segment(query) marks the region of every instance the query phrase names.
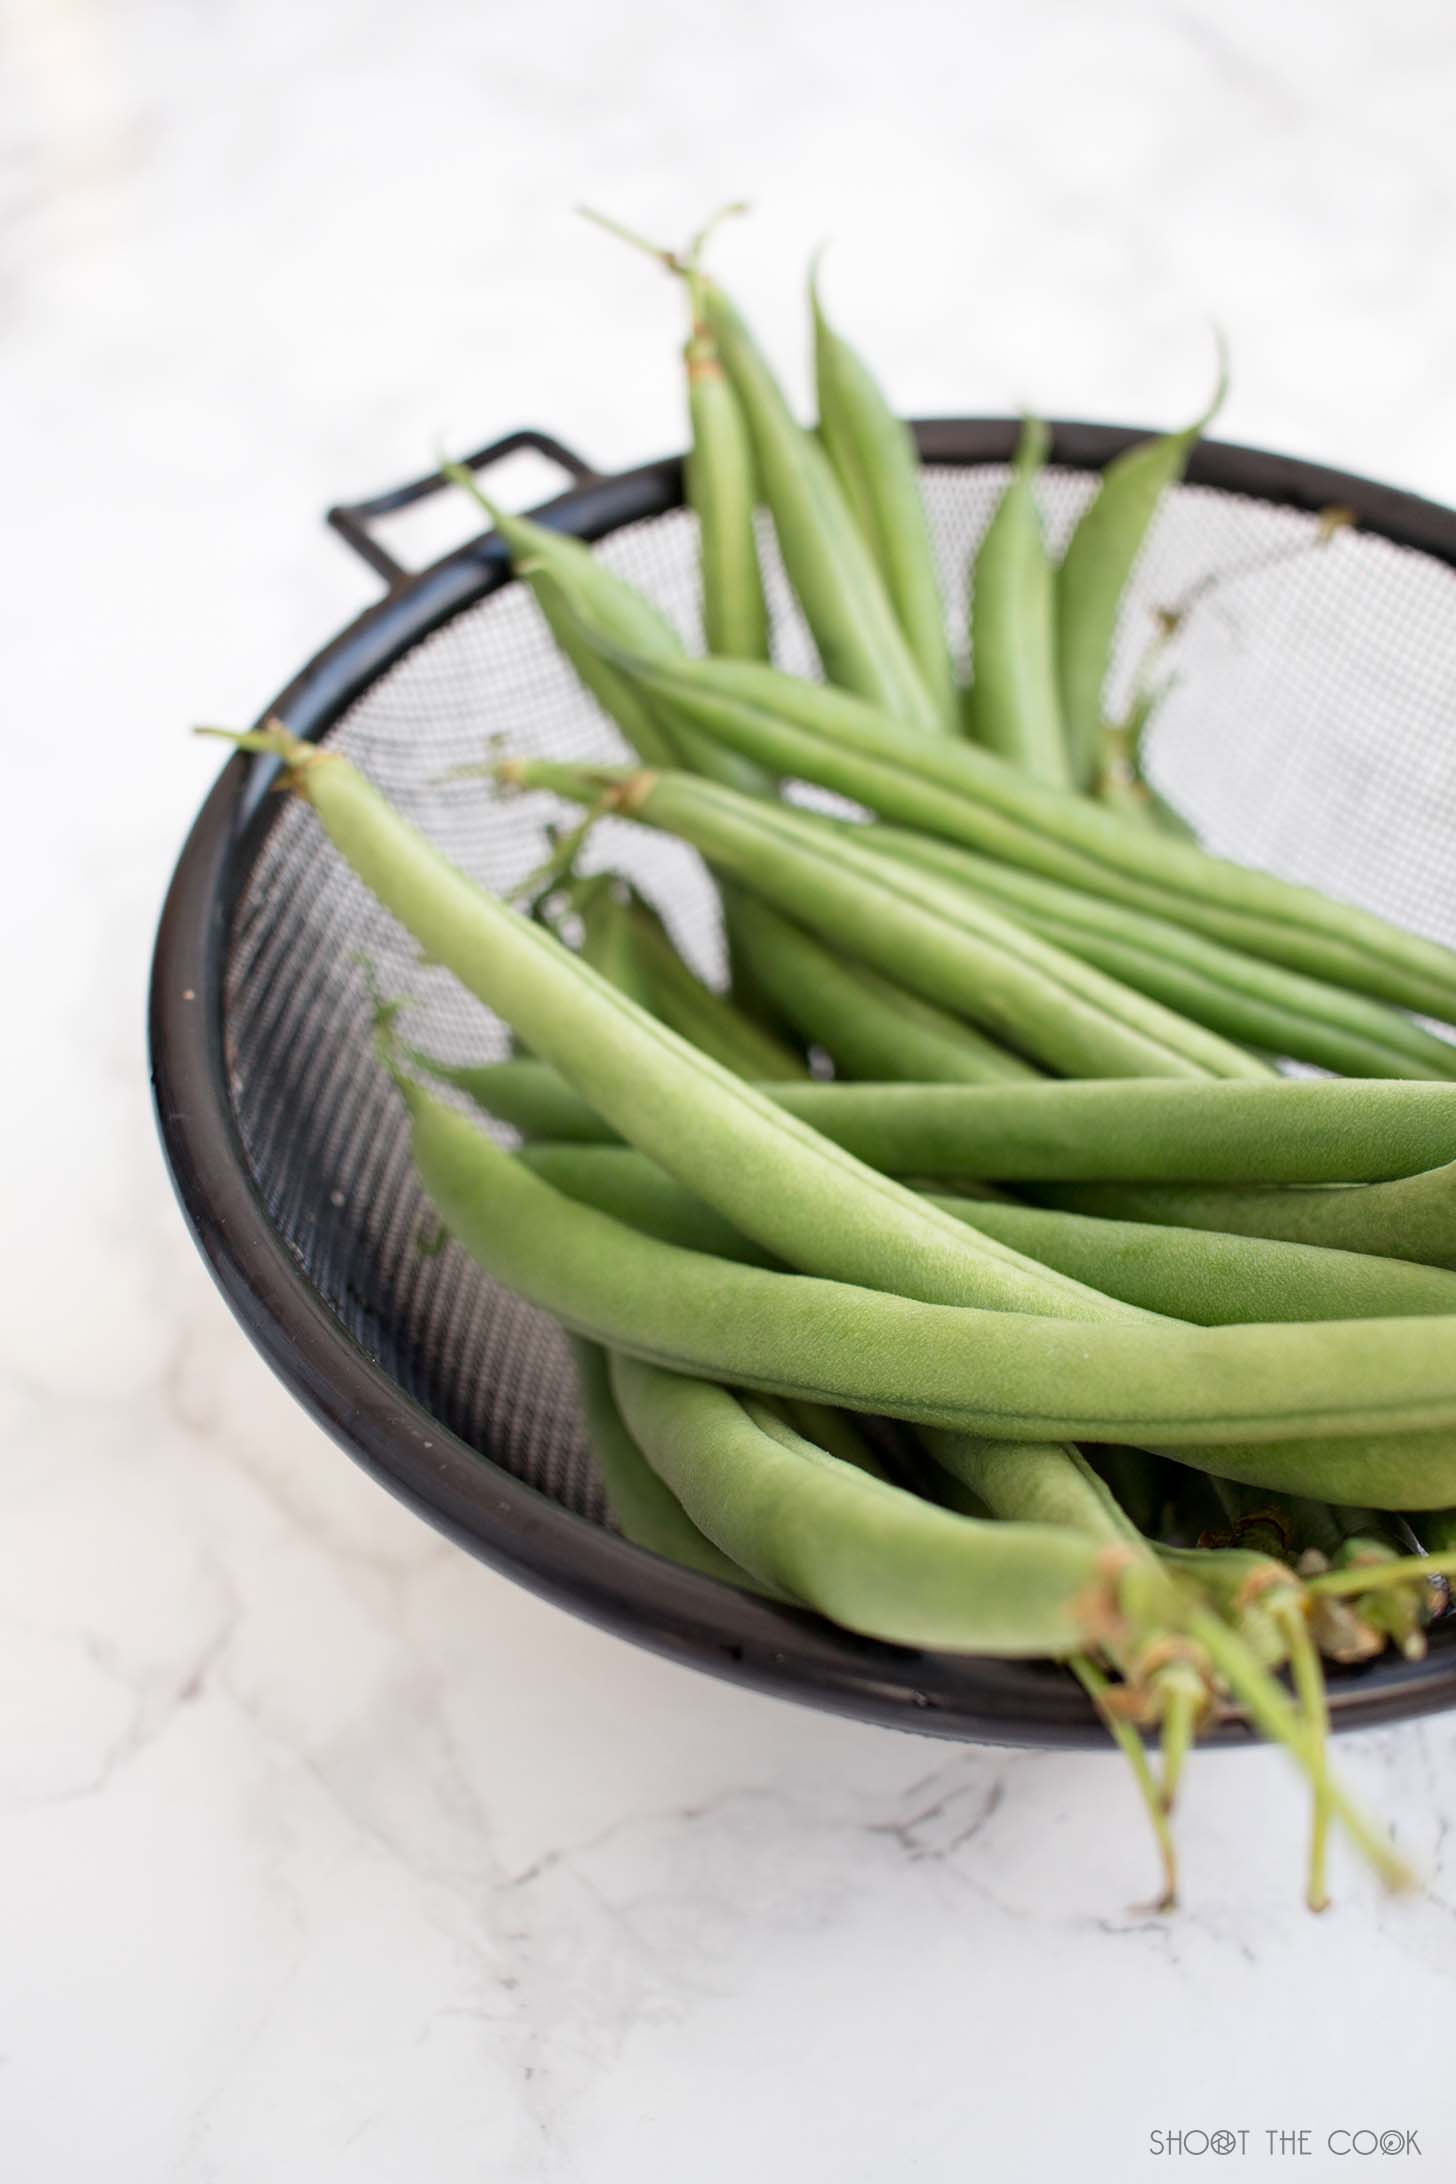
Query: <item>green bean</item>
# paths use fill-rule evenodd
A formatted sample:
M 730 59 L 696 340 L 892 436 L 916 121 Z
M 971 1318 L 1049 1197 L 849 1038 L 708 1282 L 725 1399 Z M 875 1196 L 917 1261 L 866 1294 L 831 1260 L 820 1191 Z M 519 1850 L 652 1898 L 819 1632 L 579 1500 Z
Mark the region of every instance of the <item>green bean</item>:
M 647 699 L 603 652 L 602 641 L 653 657 L 683 656 L 683 641 L 675 628 L 652 602 L 604 565 L 582 541 L 525 516 L 505 512 L 483 492 L 473 474 L 460 465 L 445 464 L 444 471 L 483 507 L 510 551 L 515 571 L 528 585 L 555 642 L 584 685 L 645 763 L 672 764 L 679 749 Z M 751 762 L 700 737 L 691 737 L 693 763 L 706 773 L 753 793 L 766 787 L 769 777 Z
M 652 706 L 584 635 L 588 627 L 646 655 L 673 654 L 683 650 L 680 635 L 652 603 L 608 569 L 583 542 L 524 516 L 509 514 L 485 495 L 470 470 L 446 463 L 443 471 L 478 502 L 504 540 L 518 574 L 526 581 L 554 639 L 578 677 L 645 763 L 670 764 L 674 750 L 663 728 L 654 718 Z
M 976 556 L 972 576 L 970 619 L 973 674 L 971 717 L 975 739 L 1029 773 L 1063 789 L 1073 786 L 1057 681 L 1055 627 L 1055 580 L 1036 503 L 1035 478 L 1044 462 L 1049 439 L 1046 426 L 1029 418 L 1023 428 L 1012 476 Z
M 703 1220 L 722 1231 L 731 1257 L 753 1249 L 726 1223 L 657 1166 L 630 1148 L 600 1148 L 610 1160 L 616 1154 L 636 1167 L 634 1204 L 638 1213 L 648 1217 L 637 1222 L 650 1233 L 667 1234 L 669 1240 L 685 1240 L 674 1236 L 674 1196 L 696 1210 L 693 1241 L 699 1248 Z M 882 1464 L 847 1415 L 828 1406 L 804 1400 L 766 1398 L 791 1428 L 837 1457 L 881 1478 L 886 1476 Z M 626 1488 L 642 1484 L 641 1473 L 657 1496 L 671 1498 L 635 1448 L 616 1414 L 608 1383 L 606 1354 L 589 1345 L 577 1345 L 586 1362 L 579 1364 L 590 1423 L 593 1397 L 612 1414 L 599 1422 L 603 1438 L 608 1438 L 614 1421 L 618 1440 L 627 1442 L 629 1452 L 610 1447 L 601 1458 L 612 1488 L 612 1471 L 627 1471 Z M 651 967 L 652 949 L 650 943 L 638 954 L 629 950 L 596 966 L 622 990 L 632 993 L 632 983 L 640 966 Z M 659 938 L 675 964 L 678 960 L 662 923 L 639 898 L 630 906 L 647 922 L 652 940 Z M 524 1156 L 535 1172 L 551 1180 L 549 1164 Z M 696 1531 L 674 1503 L 678 1523 Z M 580 1159 L 580 1149 L 556 1148 L 561 1151 Z M 713 1556 L 719 1552 L 704 1540 L 704 1549 Z M 656 1215 L 661 1225 L 653 1226 Z
M 1232 1186 L 1197 1189 L 1171 1185 L 1095 1182 L 1038 1186 L 1038 1195 L 1059 1207 L 1087 1214 L 1293 1242 L 1456 1270 L 1456 1163 L 1445 1163 L 1426 1172 L 1390 1180 L 1321 1188 Z
M 579 951 L 583 960 L 614 986 L 654 1014 L 664 1013 L 654 1007 L 650 978 L 644 965 L 626 891 L 614 874 L 596 874 L 573 891 L 573 903 L 582 924 Z
M 921 489 L 919 458 L 910 432 L 894 414 L 859 354 L 831 327 L 822 307 L 816 266 L 809 281 L 821 439 L 847 503 L 874 558 L 904 636 L 944 729 L 953 734 L 959 730 L 958 698 L 950 660 L 941 587 Z
M 1456 1076 L 1456 1047 L 1385 1004 L 1259 959 L 1158 917 L 1095 897 L 1036 874 L 909 830 L 877 825 L 856 830 L 864 846 L 967 887 L 1050 942 L 1232 1039 L 1348 1076 L 1444 1079 Z
M 740 1076 L 766 1081 L 806 1078 L 804 1060 L 727 998 L 710 989 L 682 960 L 658 914 L 638 897 L 629 904 L 626 914 L 651 1011 L 701 1050 Z
M 507 1020 L 537 1055 L 589 1090 L 602 1116 L 746 1231 L 794 1265 L 943 1298 L 1096 1317 L 1125 1310 L 972 1232 L 834 1146 L 637 1007 L 551 934 L 477 887 L 388 805 L 345 759 L 304 745 L 277 726 L 235 740 L 286 760 L 288 783 L 310 803 L 337 851 L 428 954 Z
M 565 1195 L 628 1224 L 650 1237 L 691 1250 L 762 1267 L 782 1264 L 654 1162 L 625 1145 L 537 1142 L 525 1145 L 518 1156 L 531 1171 Z
M 685 280 L 690 312 L 690 333 L 683 352 L 691 441 L 684 467 L 685 498 L 699 522 L 702 621 L 709 651 L 720 655 L 767 659 L 770 655 L 768 612 L 758 556 L 754 516 L 758 496 L 752 448 L 743 413 L 724 372 L 715 339 L 702 313 L 702 256 L 708 240 L 722 222 L 749 209 L 745 202 L 726 203 L 703 225 L 684 253 L 653 243 L 632 228 L 588 206 L 577 207 L 583 217 Z
M 1274 1079 L 1240 1084 L 1168 1080 L 1074 1080 L 1013 1085 L 769 1083 L 760 1088 L 773 1103 L 877 1169 L 905 1177 L 992 1177 L 1002 1183 L 1094 1183 L 1139 1184 L 1218 1184 L 1256 1172 L 1280 1187 L 1392 1176 L 1413 1187 L 1407 1210 L 1429 1195 L 1444 1202 L 1456 1189 L 1456 1171 L 1423 1172 L 1422 1163 L 1447 1151 L 1456 1127 L 1456 1091 L 1441 1085 Z M 610 1142 L 618 1135 L 584 1096 L 568 1097 L 539 1063 L 497 1063 L 451 1077 L 488 1112 L 565 1142 Z M 1266 1232 L 1214 1218 L 1244 1200 L 1338 1207 L 1398 1189 L 1396 1183 L 1369 1181 L 1345 1191 L 1139 1191 L 1149 1210 L 1125 1218 L 1258 1235 Z M 1397 1257 L 1388 1236 L 1368 1246 L 1331 1237 L 1332 1247 Z M 1208 1200 L 1209 1217 L 1182 1222 L 1177 1212 L 1152 1210 Z M 1118 1214 L 1112 1196 L 1073 1210 Z M 1445 1219 L 1456 1229 L 1456 1208 Z
M 1402 1317 L 1456 1312 L 1456 1277 L 1443 1269 L 1305 1244 L 1090 1217 L 1044 1208 L 935 1195 L 935 1203 L 981 1231 L 1104 1293 L 1158 1314 L 1200 1325 Z M 611 1155 L 613 1148 L 586 1148 L 597 1159 Z
M 1102 1505 L 1095 1480 L 1087 1482 L 1089 1531 L 1024 1519 L 989 1524 L 937 1508 L 836 1461 L 750 1401 L 619 1355 L 612 1360 L 612 1389 L 639 1444 L 706 1535 L 749 1571 L 811 1603 L 845 1627 L 895 1642 L 1013 1657 L 1032 1652 L 1084 1655 L 1087 1641 L 1126 1628 L 1122 1649 L 1134 1656 L 1181 1620 L 1185 1610 L 1140 1541 L 1125 1539 L 1116 1513 Z M 1324 1777 L 1322 1744 L 1285 1711 L 1253 1655 L 1221 1643 L 1216 1658 L 1242 1699 L 1314 1775 L 1318 1792 L 1380 1862 L 1380 1852 L 1348 1801 Z M 1167 1727 L 1161 1807 L 1173 1802 L 1181 1759 L 1208 1698 L 1198 1657 L 1164 1639 L 1157 1695 Z M 1043 1498 L 1060 1506 L 1076 1467 L 1060 1473 L 1051 1467 Z M 1109 1619 L 1104 1602 L 1109 1584 L 1116 1589 L 1119 1614 Z M 1175 1889 L 1171 1850 L 1165 1859 L 1167 1901 Z M 992 1459 L 984 1475 L 1011 1482 Z M 947 1450 L 958 1472 L 966 1452 Z
M 793 810 L 681 773 L 622 774 L 621 770 L 572 767 L 545 760 L 505 760 L 498 769 L 501 778 L 594 803 L 615 784 L 625 813 L 689 842 L 717 869 L 928 1000 L 965 1015 L 1041 1063 L 1073 1073 L 1106 1076 L 1265 1076 L 1267 1065 L 1047 944 L 963 892 L 864 852 L 842 835 L 831 840 Z
M 775 1273 L 663 1244 L 555 1192 L 415 1080 L 404 1080 L 414 1154 L 425 1188 L 452 1232 L 490 1274 L 591 1339 L 699 1377 L 1003 1439 L 1109 1441 L 1200 1451 L 1188 1460 L 1227 1475 L 1378 1507 L 1445 1507 L 1456 1494 L 1456 1348 L 1438 1319 L 1204 1330 L 1144 1321 L 1100 1325 L 932 1304 L 815 1277 Z
M 620 1408 L 639 1446 L 700 1529 L 736 1562 L 764 1581 L 803 1599 L 842 1626 L 893 1643 L 1016 1658 L 1081 1650 L 1106 1621 L 1108 1594 L 1146 1614 L 1165 1604 L 1173 1588 L 1135 1558 L 1124 1571 L 1100 1544 L 1050 1526 L 987 1524 L 941 1509 L 770 1427 L 762 1408 L 719 1389 L 628 1358 L 613 1358 L 612 1383 Z
M 839 1461 L 892 1484 L 896 1483 L 853 1419 L 843 1411 L 827 1404 L 794 1398 L 761 1398 L 758 1407 L 765 1416 L 773 1415 L 791 1435 L 808 1442 Z
M 724 206 L 701 228 L 684 255 L 656 246 L 631 229 L 586 207 L 580 208 L 585 217 L 685 279 L 692 323 L 684 357 L 691 444 L 684 466 L 684 494 L 698 521 L 701 616 L 709 651 L 724 656 L 766 659 L 770 656 L 769 618 L 758 554 L 755 519 L 758 490 L 752 446 L 742 408 L 724 372 L 716 341 L 704 317 L 700 261 L 707 240 L 722 220 L 749 208 L 738 202 Z M 693 759 L 706 772 L 755 793 L 771 787 L 771 778 L 731 754 L 702 748 L 700 739 L 693 739 Z M 584 624 L 564 599 L 551 629 L 568 652 L 590 651 L 591 615 Z
M 700 293 L 702 318 L 743 410 L 785 566 L 828 676 L 835 682 L 883 703 L 908 727 L 930 730 L 941 725 L 937 708 L 896 619 L 888 595 L 824 451 L 793 417 L 780 387 L 741 317 L 719 286 L 705 280 Z
M 1110 1544 L 1119 1544 L 1143 1554 L 1150 1552 L 1147 1543 L 1082 1453 L 1069 1445 L 998 1441 L 937 1429 L 923 1429 L 921 1438 L 937 1462 L 974 1493 L 994 1515 L 1015 1521 L 1037 1522 L 1060 1526 Z
M 412 1045 L 403 1050 L 410 1063 L 430 1076 L 461 1091 L 490 1116 L 529 1137 L 569 1143 L 612 1143 L 617 1134 L 551 1066 L 530 1057 L 477 1064 L 449 1062 Z
M 668 1488 L 646 1462 L 624 1426 L 611 1391 L 606 1355 L 594 1345 L 572 1338 L 571 1345 L 589 1438 L 614 1522 L 629 1541 L 683 1567 L 744 1590 L 764 1591 L 768 1588 L 728 1559 L 690 1520 Z
M 842 954 L 802 926 L 751 895 L 733 889 L 736 925 L 741 944 L 750 952 L 761 985 L 781 1011 L 805 1035 L 831 1055 L 837 1067 L 852 1077 L 925 1082 L 1023 1082 L 1037 1076 L 1031 1066 L 955 1017 Z
M 719 888 L 719 895 L 729 972 L 729 992 L 736 1005 L 768 1031 L 798 1049 L 802 1042 L 795 1028 L 771 1000 L 757 973 L 750 950 L 743 941 L 738 929 L 738 914 L 742 898 L 730 890 Z
M 1205 412 L 1186 430 L 1136 446 L 1110 464 L 1091 503 L 1080 520 L 1065 551 L 1057 578 L 1057 661 L 1072 778 L 1086 790 L 1094 785 L 1101 767 L 1104 693 L 1124 593 L 1165 489 L 1181 476 L 1190 453 L 1221 405 L 1226 391 L 1226 365 L 1221 357 L 1218 387 Z
M 703 628 L 709 652 L 725 656 L 768 659 L 770 650 L 769 621 L 755 535 L 756 480 L 753 452 L 741 405 L 726 377 L 713 335 L 701 312 L 698 275 L 688 276 L 693 324 L 685 355 L 692 443 L 685 470 L 687 499 L 698 519 Z
M 644 1460 L 622 1424 L 611 1393 L 606 1353 L 576 1341 L 578 1371 L 587 1418 L 614 1511 L 627 1536 L 681 1561 L 720 1576 L 735 1568 L 700 1534 Z M 679 968 L 692 989 L 699 984 L 681 963 L 662 923 L 642 900 L 628 895 L 613 880 L 587 882 L 582 954 L 621 991 L 650 1006 L 651 973 L 665 951 L 673 970 L 667 985 L 674 990 Z M 666 1230 L 671 1240 L 673 1194 L 696 1210 L 695 1232 L 716 1223 L 734 1253 L 743 1241 L 731 1227 L 641 1154 L 624 1147 L 620 1155 L 637 1166 L 635 1205 L 649 1233 L 664 1233 L 652 1223 L 666 1197 Z M 843 1459 L 883 1478 L 883 1468 L 846 1415 L 819 1404 L 772 1399 L 793 1427 Z M 623 946 L 602 949 L 594 960 L 590 946 L 592 907 L 603 900 L 621 914 Z M 709 1017 L 709 1034 L 719 1036 L 723 1024 Z M 537 1173 L 550 1172 L 525 1155 Z M 734 1058 L 720 1055 L 731 1068 Z
M 1456 959 L 1449 950 L 1312 889 L 1215 857 L 1196 846 L 1132 824 L 1088 798 L 1059 791 L 962 739 L 906 737 L 892 717 L 847 693 L 800 680 L 756 663 L 652 659 L 613 652 L 613 663 L 677 725 L 728 745 L 784 779 L 800 779 L 837 791 L 879 815 L 1197 930 L 1268 960 L 1432 1016 L 1456 1016 Z

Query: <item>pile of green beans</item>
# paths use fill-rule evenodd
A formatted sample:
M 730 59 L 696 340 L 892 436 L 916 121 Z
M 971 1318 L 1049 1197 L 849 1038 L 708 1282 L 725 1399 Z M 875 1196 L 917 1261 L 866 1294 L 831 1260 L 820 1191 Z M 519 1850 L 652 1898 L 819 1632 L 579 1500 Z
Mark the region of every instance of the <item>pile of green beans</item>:
M 919 872 L 872 857 L 847 835 L 828 841 L 794 809 L 681 772 L 625 774 L 540 761 L 507 760 L 500 777 L 521 786 L 546 788 L 592 806 L 608 797 L 633 817 L 690 841 L 718 872 L 844 945 L 930 1002 L 963 1015 L 1050 1068 L 1098 1076 L 1263 1075 L 1268 1065 L 1040 939 L 976 898 Z
M 892 713 L 844 690 L 805 682 L 757 662 L 634 657 L 623 649 L 603 648 L 603 654 L 674 728 L 749 757 L 781 778 L 802 780 L 847 796 L 876 815 L 1198 931 L 1254 956 L 1442 1020 L 1456 1013 L 1456 962 L 1451 951 L 1307 887 L 1215 857 L 1191 843 L 1136 825 L 1096 801 L 1051 787 L 967 741 L 909 736 Z
M 458 872 L 345 761 L 272 727 L 238 740 L 278 757 L 333 846 L 422 952 L 510 1028 L 513 1060 L 439 1062 L 380 1011 L 380 1057 L 400 1091 L 420 1180 L 457 1247 L 571 1335 L 585 1420 L 614 1523 L 643 1550 L 892 1645 L 1061 1660 L 1086 1690 L 1135 1774 L 1158 1846 L 1165 1905 L 1177 1894 L 1171 1811 L 1198 1730 L 1233 1710 L 1287 1750 L 1311 1791 L 1308 1902 L 1327 1902 L 1326 1839 L 1336 1823 L 1390 1885 L 1409 1875 L 1330 1770 L 1321 1663 L 1423 1651 L 1456 1563 L 1456 1041 L 1456 953 L 1353 905 L 1210 854 L 1126 759 L 1146 697 L 1117 692 L 1129 578 L 1224 389 L 1194 426 L 1135 446 L 1107 468 L 1060 557 L 1051 552 L 1038 498 L 1054 438 L 1030 417 L 996 508 L 962 575 L 942 565 L 910 436 L 810 278 L 818 430 L 802 425 L 742 311 L 702 263 L 706 229 L 685 251 L 654 251 L 687 295 L 685 495 L 696 526 L 703 654 L 577 539 L 482 503 L 566 660 L 627 741 L 631 762 L 606 767 L 510 756 L 480 770 L 570 829 L 515 908 Z M 718 888 L 731 976 L 722 992 L 683 959 L 663 911 L 621 875 L 577 866 L 605 812 L 687 843 Z M 781 670 L 760 552 L 768 523 L 824 680 Z M 803 787 L 842 799 L 835 818 L 805 802 Z

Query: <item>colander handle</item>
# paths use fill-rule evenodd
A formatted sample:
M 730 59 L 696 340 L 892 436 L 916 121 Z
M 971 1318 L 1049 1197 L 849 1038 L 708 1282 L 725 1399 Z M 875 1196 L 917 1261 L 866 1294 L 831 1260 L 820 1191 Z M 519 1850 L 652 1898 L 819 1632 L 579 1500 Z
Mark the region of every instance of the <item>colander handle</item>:
M 327 511 L 326 521 L 391 588 L 409 581 L 410 572 L 373 536 L 372 523 L 430 496 L 451 484 L 438 470 L 364 501 L 334 506 Z M 578 485 L 594 481 L 599 475 L 589 463 L 553 436 L 531 427 L 512 432 L 462 459 L 471 472 L 484 471 L 512 454 L 525 450 L 536 452 L 559 465 Z

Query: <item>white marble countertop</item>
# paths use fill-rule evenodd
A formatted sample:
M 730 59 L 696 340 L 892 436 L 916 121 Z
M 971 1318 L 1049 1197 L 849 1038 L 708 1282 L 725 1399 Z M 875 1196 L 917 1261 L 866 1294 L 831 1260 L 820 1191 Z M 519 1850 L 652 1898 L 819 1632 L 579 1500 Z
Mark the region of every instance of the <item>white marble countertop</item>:
M 1427 2162 L 1456 2153 L 1448 2029 L 1456 1944 L 1452 1721 L 1357 1738 L 1341 1757 L 1432 1876 L 1425 1899 L 1388 1905 L 1341 1860 L 1338 1910 L 1316 1922 L 1298 1905 L 1300 1799 L 1265 1752 L 1196 1764 L 1184 1824 L 1188 1909 L 1170 1921 L 1127 1910 L 1152 1879 L 1138 1814 L 1115 1759 L 957 1750 L 835 1722 L 668 1667 L 539 1603 L 449 1548 L 356 1472 L 274 1385 L 213 1293 L 171 1203 L 151 1131 L 140 1033 L 147 953 L 165 874 L 215 760 L 182 733 L 196 717 L 242 721 L 371 591 L 318 512 L 523 421 L 554 428 L 609 466 L 674 445 L 674 301 L 654 275 L 571 220 L 583 195 L 674 236 L 708 204 L 747 188 L 762 210 L 722 251 L 751 308 L 789 325 L 807 247 L 832 230 L 835 298 L 910 411 L 1005 409 L 1178 420 L 1204 386 L 1211 316 L 1229 328 L 1239 371 L 1224 430 L 1456 498 L 1456 307 L 1449 278 L 1456 57 L 1446 5 L 1337 0 L 829 5 L 469 7 L 11 0 L 0 37 L 0 398 L 11 565 L 0 602 L 9 715 L 7 1201 L 0 1367 L 5 1460 L 0 1672 L 0 2169 L 17 2184 L 320 2184 L 769 2179 L 1143 2178 L 1194 2159 L 1151 2152 L 1152 2130 L 1248 2130 L 1228 2170 L 1278 2170 L 1267 2129 L 1308 2130 L 1294 2174 L 1345 2177 L 1329 2131 L 1416 2129 Z

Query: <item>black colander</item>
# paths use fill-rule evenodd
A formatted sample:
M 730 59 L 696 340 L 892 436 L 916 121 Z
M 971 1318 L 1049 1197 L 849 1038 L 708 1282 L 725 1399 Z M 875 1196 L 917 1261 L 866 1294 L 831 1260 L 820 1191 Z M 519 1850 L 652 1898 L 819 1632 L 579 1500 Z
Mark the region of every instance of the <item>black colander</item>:
M 549 1320 L 496 1287 L 438 1230 L 411 1173 L 403 1114 L 373 1056 L 363 956 L 389 992 L 412 997 L 411 1036 L 438 1054 L 464 1061 L 505 1054 L 506 1031 L 406 941 L 339 863 L 303 806 L 268 794 L 274 762 L 234 758 L 205 803 L 177 867 L 159 930 L 152 996 L 152 1065 L 160 1128 L 180 1199 L 200 1247 L 243 1325 L 285 1381 L 349 1452 L 418 1511 L 495 1567 L 621 1634 L 740 1681 L 868 1719 L 987 1742 L 1077 1743 L 1101 1737 L 1080 1687 L 1052 1664 L 984 1662 L 881 1646 L 674 1568 L 613 1534 L 583 1435 L 564 1341 Z M 1115 676 L 1125 696 L 1161 611 L 1187 609 L 1174 653 L 1179 679 L 1156 722 L 1153 774 L 1217 850 L 1318 885 L 1456 944 L 1456 515 L 1409 496 L 1299 462 L 1216 443 L 1202 446 L 1162 515 L 1133 585 Z M 497 800 L 485 782 L 444 778 L 501 739 L 519 753 L 618 759 L 619 739 L 564 667 L 493 535 L 408 576 L 375 539 L 372 521 L 440 487 L 435 476 L 329 518 L 388 582 L 387 594 L 308 665 L 271 708 L 300 736 L 333 740 L 453 857 L 491 889 L 507 889 L 542 859 L 550 799 Z M 603 479 L 545 434 L 519 433 L 478 454 L 476 469 L 525 446 L 559 461 L 574 484 L 538 515 L 586 539 L 697 641 L 695 537 L 676 459 Z M 928 506 L 958 624 L 967 563 L 1005 481 L 1018 425 L 1001 419 L 918 424 Z M 724 957 L 712 892 L 694 855 L 659 835 L 608 820 L 593 834 L 591 857 L 632 873 L 705 975 L 720 976 Z M 1456 1645 L 1439 1629 L 1423 1664 L 1388 1660 L 1335 1679 L 1334 1718 L 1346 1724 L 1384 1720 L 1456 1702 Z M 1142 435 L 1118 428 L 1058 424 L 1043 497 L 1055 540 L 1065 535 L 1104 463 Z M 812 652 L 767 536 L 765 558 L 781 662 L 812 672 Z

